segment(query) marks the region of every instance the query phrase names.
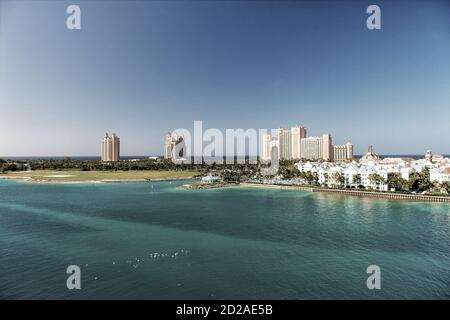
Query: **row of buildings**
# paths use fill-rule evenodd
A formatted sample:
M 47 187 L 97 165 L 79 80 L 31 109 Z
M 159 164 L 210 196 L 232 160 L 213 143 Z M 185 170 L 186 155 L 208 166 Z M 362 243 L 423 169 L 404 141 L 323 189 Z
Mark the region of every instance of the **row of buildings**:
M 433 156 L 429 150 L 423 159 L 401 158 L 396 158 L 392 157 L 381 159 L 370 146 L 368 152 L 358 161 L 336 163 L 324 162 L 298 162 L 296 165 L 300 172 L 317 174 L 318 184 L 330 187 L 336 187 L 336 186 L 356 188 L 362 186 L 367 189 L 371 189 L 383 191 L 388 191 L 388 174 L 395 173 L 408 182 L 411 176 L 415 172 L 423 172 L 427 167 L 430 171 L 430 181 L 438 183 L 450 182 L 450 159 L 439 155 Z
M 114 132 L 111 136 L 107 132 L 101 142 L 101 160 L 105 162 L 113 162 L 120 161 L 120 139 Z M 183 138 L 177 135 L 173 135 L 169 133 L 166 137 L 165 143 L 164 154 L 164 158 L 171 159 L 173 155 L 173 151 L 175 147 L 179 144 L 183 142 Z M 149 159 L 154 158 L 156 159 L 158 157 L 149 157 Z
M 335 161 L 351 161 L 353 158 L 353 145 L 350 141 L 343 145 L 334 145 L 331 134 L 324 134 L 319 137 L 307 137 L 307 128 L 300 126 L 287 129 L 283 128 L 279 128 L 276 135 L 266 134 L 262 135 L 262 151 L 261 160 L 266 161 L 274 160 L 297 159 L 320 160 L 332 162 Z M 183 137 L 175 134 L 168 133 L 165 138 L 164 149 L 164 159 L 172 159 L 177 147 L 182 151 L 183 141 Z M 177 158 L 183 158 L 183 154 L 177 154 Z
M 332 137 L 329 133 L 316 137 L 308 137 L 306 127 L 298 126 L 289 129 L 281 128 L 278 129 L 276 135 L 266 134 L 262 137 L 263 141 L 262 160 L 272 160 L 277 159 L 281 160 L 290 159 L 296 159 L 321 160 L 329 162 L 340 161 L 351 161 L 353 158 L 353 145 L 350 141 L 343 145 L 334 145 Z

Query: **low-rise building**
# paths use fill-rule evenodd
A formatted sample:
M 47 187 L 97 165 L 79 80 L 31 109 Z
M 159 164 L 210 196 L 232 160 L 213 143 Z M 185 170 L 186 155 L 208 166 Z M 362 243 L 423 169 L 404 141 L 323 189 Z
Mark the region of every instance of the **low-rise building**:
M 450 182 L 450 169 L 449 167 L 445 167 L 443 168 L 436 168 L 430 169 L 430 181 L 435 182 L 441 183 Z
M 300 162 L 296 164 L 299 171 L 305 173 L 317 173 L 319 185 L 331 187 L 340 186 L 351 188 L 356 188 L 363 186 L 364 188 L 382 191 L 388 191 L 388 178 L 390 174 L 395 174 L 408 181 L 411 179 L 411 175 L 415 172 L 421 173 L 426 169 L 430 169 L 430 181 L 440 183 L 450 182 L 450 163 L 448 158 L 437 157 L 435 162 L 428 152 L 426 158 L 416 160 L 408 158 L 393 158 L 393 157 L 381 159 L 370 146 L 368 153 L 358 163 L 354 161 L 349 163 L 334 161 L 336 162 L 316 162 L 312 161 L 304 162 Z M 342 178 L 338 174 L 342 174 L 345 180 L 342 186 Z
M 211 175 L 208 175 L 204 177 L 202 177 L 201 182 L 204 183 L 209 183 L 220 182 L 221 180 L 222 179 L 218 176 L 216 176 L 209 174 Z

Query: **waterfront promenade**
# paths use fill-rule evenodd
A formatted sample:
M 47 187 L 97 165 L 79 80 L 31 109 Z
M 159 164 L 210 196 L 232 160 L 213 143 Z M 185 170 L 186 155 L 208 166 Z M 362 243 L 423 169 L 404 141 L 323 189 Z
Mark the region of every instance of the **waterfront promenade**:
M 320 192 L 340 194 L 353 196 L 377 198 L 410 201 L 433 202 L 450 203 L 450 196 L 438 196 L 415 194 L 407 194 L 388 192 L 370 191 L 362 190 L 358 190 L 336 189 L 316 187 L 304 186 L 263 184 L 251 183 L 241 183 L 242 186 L 246 187 L 267 188 L 271 188 L 285 190 L 299 190 L 311 192 Z

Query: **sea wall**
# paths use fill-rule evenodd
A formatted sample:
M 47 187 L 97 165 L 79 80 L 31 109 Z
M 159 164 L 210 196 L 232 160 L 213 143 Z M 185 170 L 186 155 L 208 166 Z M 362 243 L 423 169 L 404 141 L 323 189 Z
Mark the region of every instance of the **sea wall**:
M 275 185 L 264 184 L 248 183 L 241 183 L 242 186 L 247 187 L 264 188 L 268 188 L 286 190 L 299 190 L 311 192 L 321 192 L 339 194 L 362 197 L 366 197 L 388 199 L 399 200 L 412 201 L 431 202 L 435 202 L 450 203 L 450 196 L 437 196 L 414 194 L 406 194 L 383 192 L 371 191 L 357 190 L 335 189 L 322 188 L 303 186 Z
M 245 187 L 272 189 L 289 190 L 299 190 L 303 191 L 314 192 L 314 188 L 312 187 L 304 186 L 284 185 L 267 184 L 249 183 L 241 183 L 240 186 Z
M 383 192 L 356 190 L 330 189 L 322 188 L 313 188 L 313 192 L 318 192 L 335 193 L 354 196 L 378 198 L 400 200 L 414 201 L 437 202 L 443 202 L 450 203 L 450 197 L 446 196 L 437 196 L 414 194 L 406 194 Z

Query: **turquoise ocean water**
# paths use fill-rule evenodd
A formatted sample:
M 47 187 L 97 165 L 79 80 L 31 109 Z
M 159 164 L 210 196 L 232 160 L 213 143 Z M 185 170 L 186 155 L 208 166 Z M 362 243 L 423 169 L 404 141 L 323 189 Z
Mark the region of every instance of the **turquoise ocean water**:
M 293 191 L 250 189 L 183 190 L 180 183 L 84 184 L 58 185 L 0 181 L 0 299 L 314 299 L 450 299 L 450 204 L 414 203 L 348 197 Z M 366 267 L 373 264 L 381 267 L 381 290 L 368 290 L 366 286 Z M 74 264 L 80 266 L 82 290 L 66 289 L 66 267 Z

